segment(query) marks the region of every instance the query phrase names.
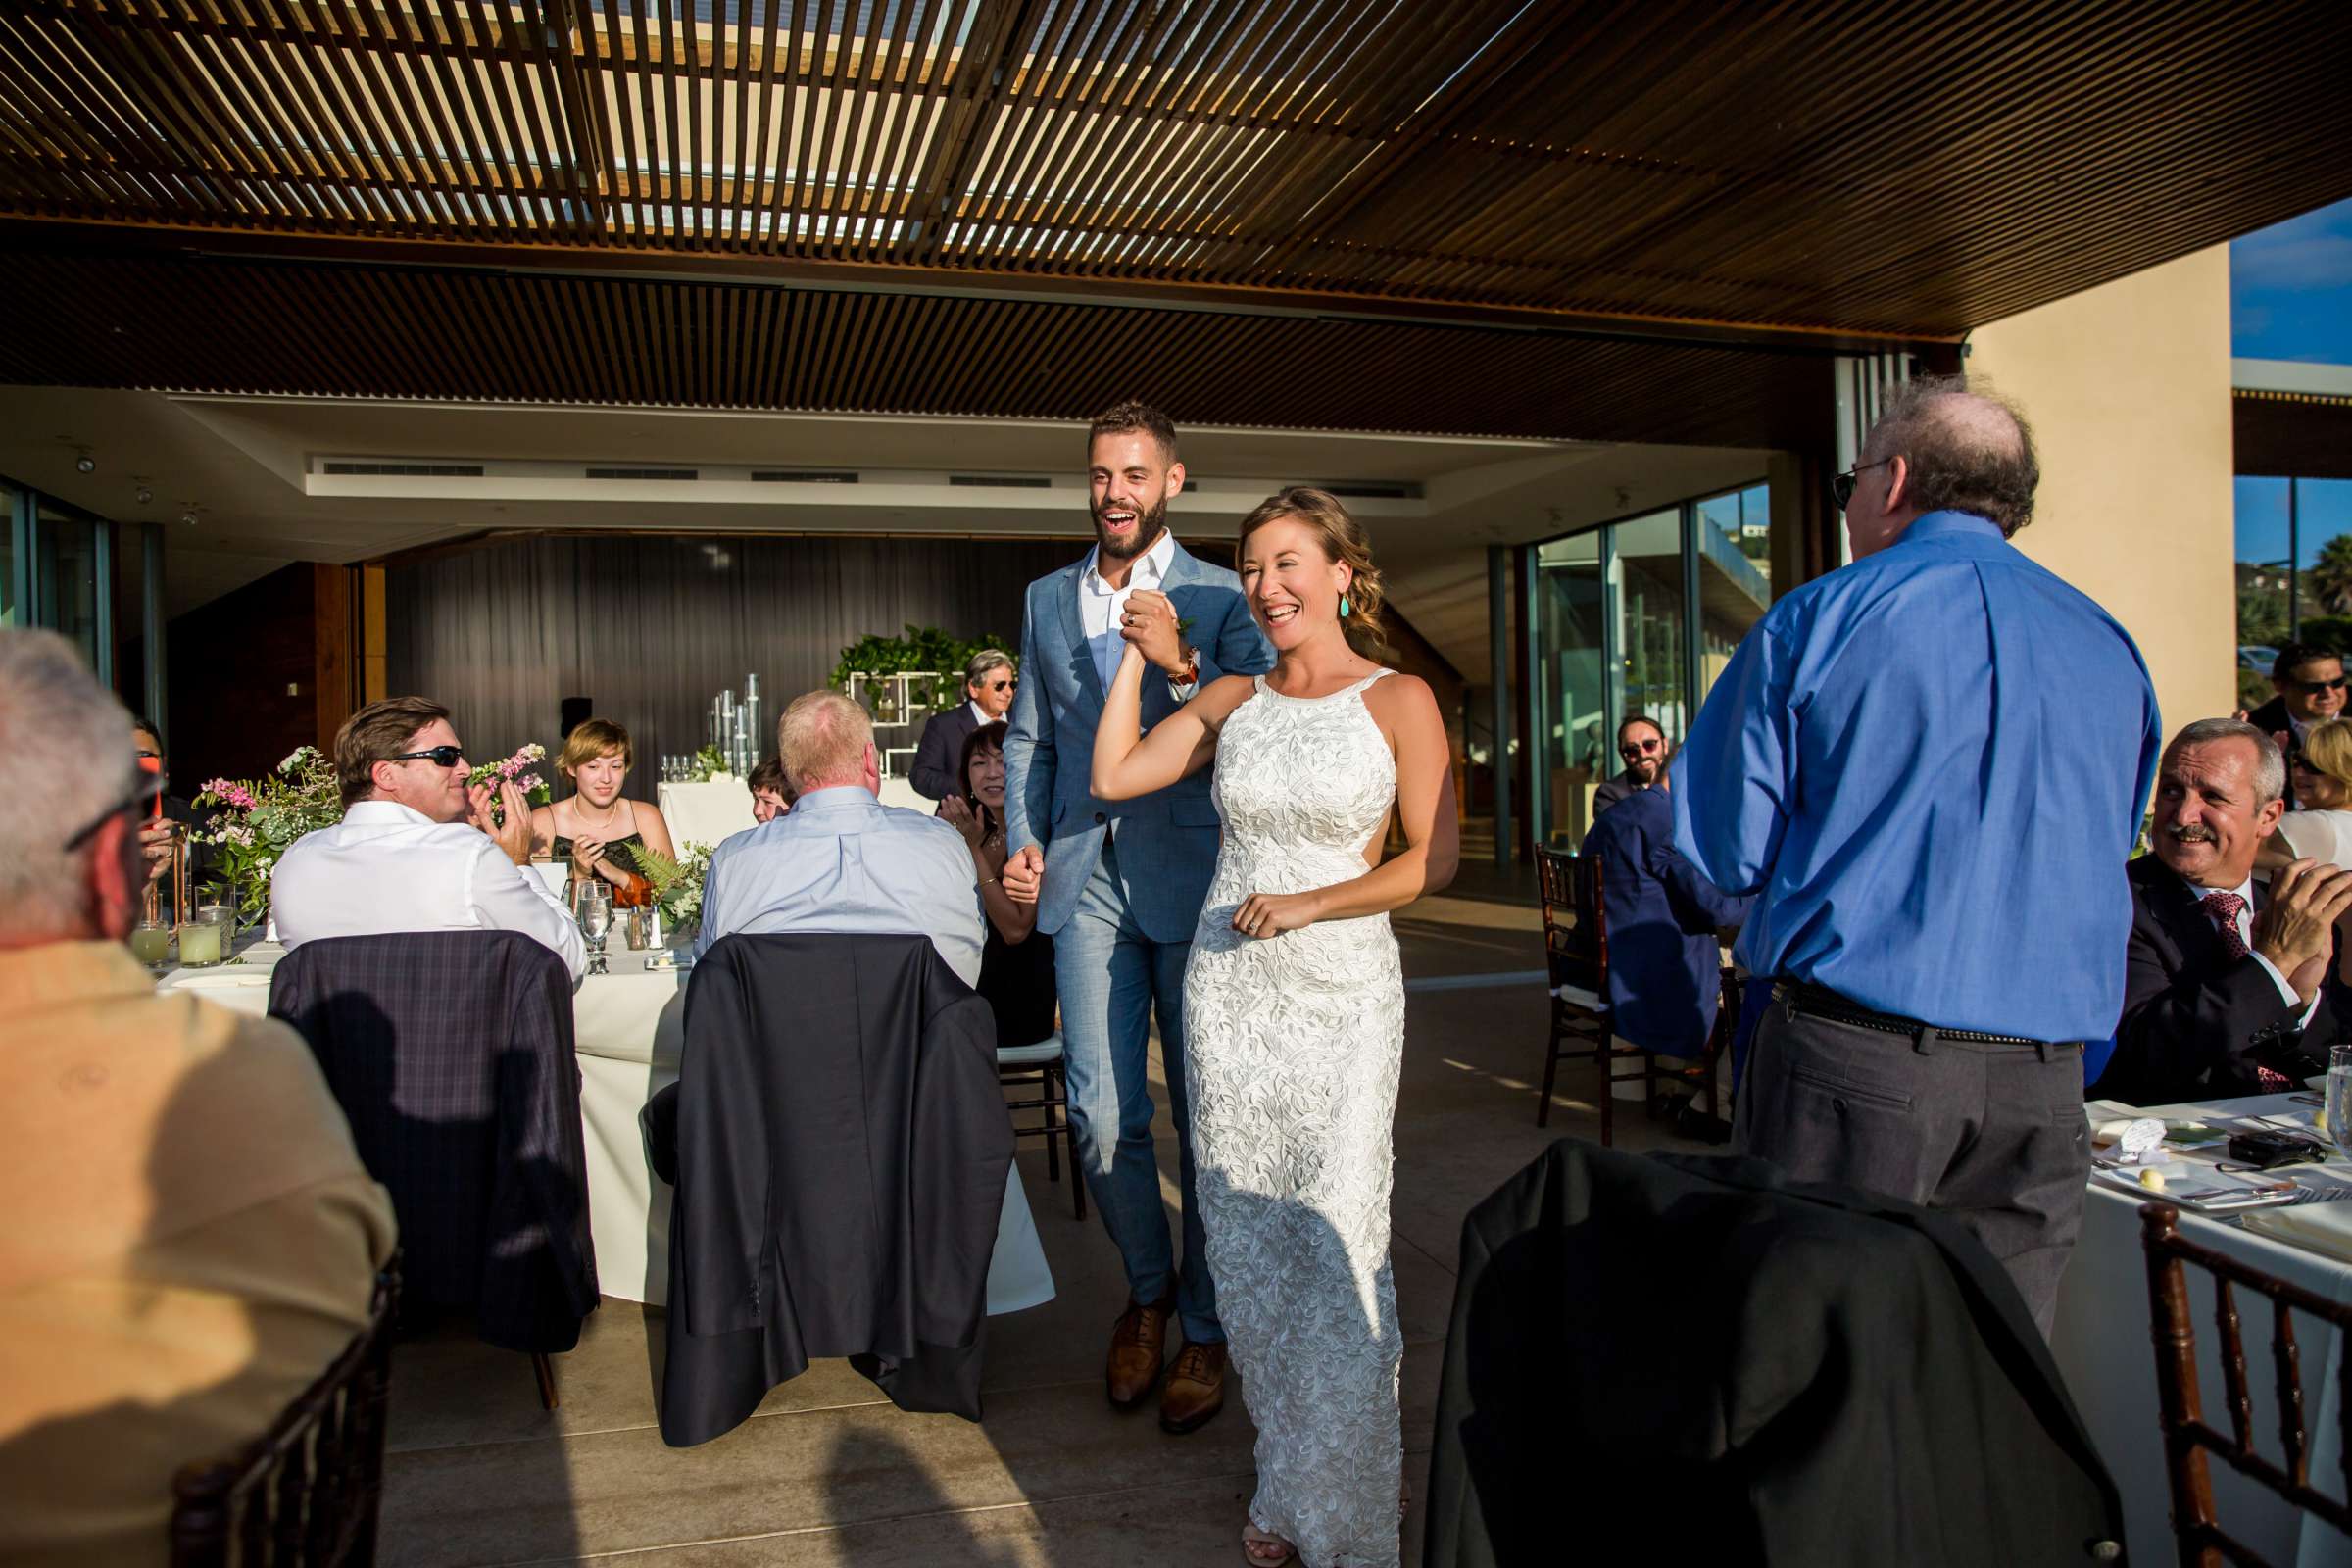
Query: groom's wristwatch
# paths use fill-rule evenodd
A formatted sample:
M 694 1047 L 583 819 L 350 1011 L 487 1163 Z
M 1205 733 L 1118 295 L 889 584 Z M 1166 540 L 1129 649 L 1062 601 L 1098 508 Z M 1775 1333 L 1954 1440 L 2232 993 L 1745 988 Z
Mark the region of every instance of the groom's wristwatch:
M 1171 686 L 1196 686 L 1200 677 L 1200 658 L 1197 650 L 1188 645 L 1180 645 L 1180 655 L 1183 661 L 1182 666 L 1168 676 Z

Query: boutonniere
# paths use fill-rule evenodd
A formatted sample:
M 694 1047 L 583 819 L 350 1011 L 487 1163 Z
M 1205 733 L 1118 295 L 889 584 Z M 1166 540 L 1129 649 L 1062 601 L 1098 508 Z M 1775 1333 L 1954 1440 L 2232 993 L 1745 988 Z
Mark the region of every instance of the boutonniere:
M 1177 622 L 1177 629 L 1181 635 L 1190 631 L 1195 623 L 1194 619 L 1189 617 L 1180 617 Z

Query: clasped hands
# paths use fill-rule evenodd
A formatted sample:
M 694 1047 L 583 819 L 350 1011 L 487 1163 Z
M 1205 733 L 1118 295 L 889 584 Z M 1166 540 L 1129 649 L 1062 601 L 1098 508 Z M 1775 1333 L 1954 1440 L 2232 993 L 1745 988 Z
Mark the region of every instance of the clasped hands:
M 2336 923 L 2352 906 L 2352 871 L 2303 858 L 2274 873 L 2267 903 L 2254 921 L 2252 950 L 2271 962 L 2307 1004 L 2318 991 L 2333 949 Z
M 530 808 L 520 789 L 511 780 L 501 782 L 496 791 L 480 784 L 467 787 L 468 822 L 491 838 L 515 865 L 523 865 L 529 861 L 531 843 Z M 491 808 L 494 798 L 505 812 L 503 825 L 495 820 Z

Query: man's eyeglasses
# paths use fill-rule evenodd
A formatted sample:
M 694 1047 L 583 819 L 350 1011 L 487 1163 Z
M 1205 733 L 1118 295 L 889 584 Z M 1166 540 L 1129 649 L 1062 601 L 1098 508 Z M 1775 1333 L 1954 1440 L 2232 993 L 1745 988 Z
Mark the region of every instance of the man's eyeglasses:
M 1628 760 L 1635 760 L 1659 751 L 1662 743 L 1653 738 L 1645 741 L 1622 743 L 1618 748 L 1619 756 Z
M 1860 472 L 1891 463 L 1893 458 L 1866 464 L 1860 464 L 1833 477 L 1831 484 L 1831 489 L 1837 509 L 1842 511 L 1849 503 L 1857 487 L 1857 477 Z
M 110 807 L 65 841 L 62 849 L 68 853 L 78 851 L 110 821 L 126 811 L 143 807 L 168 793 L 168 779 L 159 771 L 152 773 L 143 773 L 132 793 Z
M 1013 689 L 1016 683 L 1010 679 L 1004 679 L 986 682 L 987 689 L 994 691 L 1004 691 Z
M 465 760 L 464 748 L 454 745 L 444 745 L 425 750 L 396 755 L 385 760 L 429 760 L 434 765 L 446 768 L 456 766 Z
M 2331 690 L 2340 692 L 2346 690 L 2348 684 L 2352 684 L 2352 678 L 2341 674 L 2334 678 L 2311 681 L 2296 679 L 2290 680 L 2289 684 L 2305 695 L 2316 695 L 2324 691 Z

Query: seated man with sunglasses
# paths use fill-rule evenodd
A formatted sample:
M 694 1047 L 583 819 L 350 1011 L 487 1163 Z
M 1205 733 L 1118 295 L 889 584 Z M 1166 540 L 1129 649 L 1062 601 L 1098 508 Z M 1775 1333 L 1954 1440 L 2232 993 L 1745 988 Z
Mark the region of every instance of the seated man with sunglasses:
M 2342 658 L 2330 650 L 2303 643 L 2289 643 L 2280 648 L 2272 667 L 2272 681 L 2278 696 L 2246 715 L 2247 720 L 2278 744 L 2291 763 L 2284 808 L 2291 811 L 2302 808 L 2295 795 L 2291 764 L 2312 725 L 2345 715 L 2347 683 Z
M 224 1008 L 184 990 L 164 994 L 123 945 L 144 901 L 139 825 L 166 781 L 133 760 L 131 721 L 67 642 L 47 631 L 0 629 L 0 786 L 14 808 L 0 827 L 0 1178 L 10 1216 L 0 1230 L 0 1561 L 164 1563 L 172 1476 L 182 1464 L 219 1458 L 260 1435 L 367 1324 L 374 1276 L 396 1244 L 392 1204 L 362 1164 L 346 1122 L 307 1046 L 286 1023 Z
M 1626 765 L 1623 770 L 1595 787 L 1592 806 L 1594 817 L 1630 795 L 1664 784 L 1671 751 L 1661 726 L 1643 714 L 1633 714 L 1620 723 L 1617 736 L 1617 753 Z
M 585 969 L 585 948 L 575 921 L 558 897 L 528 869 L 531 809 L 512 782 L 501 786 L 504 825 L 494 823 L 489 790 L 468 788 L 468 765 L 445 709 L 420 697 L 405 697 L 369 704 L 345 722 L 335 738 L 334 758 L 346 810 L 341 824 L 305 835 L 289 848 L 272 875 L 271 909 L 278 937 L 288 949 L 320 938 L 437 930 L 499 929 L 521 931 L 559 954 L 577 984 Z

